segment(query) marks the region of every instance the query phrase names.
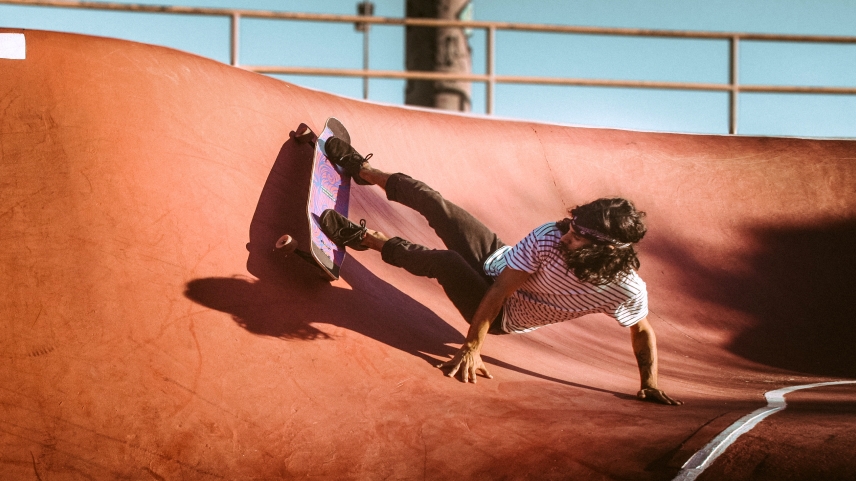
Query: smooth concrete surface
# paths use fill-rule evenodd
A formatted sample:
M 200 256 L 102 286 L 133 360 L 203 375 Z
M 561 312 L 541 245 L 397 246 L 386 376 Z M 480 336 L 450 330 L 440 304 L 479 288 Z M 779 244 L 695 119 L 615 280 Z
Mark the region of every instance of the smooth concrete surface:
M 738 418 L 765 404 L 763 393 L 781 386 L 856 378 L 852 300 L 856 225 L 856 141 L 685 135 L 565 127 L 381 106 L 312 91 L 178 51 L 117 40 L 47 32 L 3 29 L 26 36 L 26 59 L 0 59 L 0 407 L 0 479 L 671 479 L 690 456 Z M 495 378 L 470 385 L 443 376 L 433 365 L 454 353 L 468 327 L 435 283 L 385 265 L 375 252 L 357 252 L 345 261 L 341 280 L 328 285 L 296 257 L 277 262 L 266 254 L 281 234 L 298 232 L 305 219 L 307 149 L 288 138 L 302 121 L 317 129 L 332 115 L 348 126 L 354 146 L 381 169 L 411 173 L 473 213 L 511 244 L 538 225 L 562 218 L 566 209 L 604 195 L 624 195 L 648 213 L 649 233 L 640 245 L 643 277 L 649 285 L 652 324 L 658 334 L 661 388 L 686 404 L 666 407 L 635 400 L 639 381 L 628 330 L 606 317 L 592 316 L 523 335 L 491 337 L 482 352 Z M 422 218 L 402 206 L 389 204 L 378 187 L 353 186 L 350 215 L 381 231 L 439 248 L 439 241 Z M 832 393 L 853 403 L 853 389 Z

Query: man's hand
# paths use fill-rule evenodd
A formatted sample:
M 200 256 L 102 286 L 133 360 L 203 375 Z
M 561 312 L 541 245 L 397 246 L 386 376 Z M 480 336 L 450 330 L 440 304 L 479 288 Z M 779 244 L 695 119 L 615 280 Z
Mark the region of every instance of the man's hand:
M 641 400 L 669 405 L 683 405 L 682 401 L 675 400 L 670 397 L 662 390 L 650 388 L 640 389 L 636 396 Z
M 505 300 L 524 284 L 529 277 L 529 273 L 506 267 L 489 288 L 480 303 L 473 317 L 465 342 L 458 352 L 451 360 L 438 365 L 437 368 L 452 368 L 446 375 L 452 378 L 460 370 L 462 382 L 477 383 L 476 371 L 480 371 L 486 378 L 492 378 L 481 359 L 480 350 L 493 320 L 498 316 Z
M 476 371 L 480 371 L 484 376 L 490 379 L 493 378 L 482 361 L 478 350 L 470 348 L 465 344 L 452 359 L 436 366 L 441 369 L 451 367 L 452 369 L 445 375 L 452 378 L 460 369 L 461 375 L 461 381 L 465 383 L 467 382 L 476 383 Z
M 631 339 L 634 352 L 639 368 L 641 383 L 641 387 L 636 396 L 641 400 L 669 405 L 680 405 L 684 403 L 671 398 L 658 388 L 658 367 L 656 337 L 653 329 L 647 319 L 645 317 L 631 327 Z

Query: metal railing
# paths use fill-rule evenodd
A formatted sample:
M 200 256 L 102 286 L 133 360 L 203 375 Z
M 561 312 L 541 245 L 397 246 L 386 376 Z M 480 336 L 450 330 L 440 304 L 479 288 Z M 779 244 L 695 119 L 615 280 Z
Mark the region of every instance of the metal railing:
M 486 83 L 486 113 L 493 114 L 495 85 L 500 83 L 511 84 L 587 86 L 728 92 L 730 96 L 729 115 L 729 132 L 736 135 L 738 123 L 738 97 L 741 92 L 766 93 L 856 94 L 856 87 L 777 86 L 773 85 L 740 85 L 738 80 L 739 48 L 741 40 L 765 41 L 856 44 L 856 37 L 683 31 L 526 24 L 486 21 L 443 20 L 416 18 L 398 18 L 352 15 L 338 15 L 232 9 L 106 3 L 65 0 L 0 0 L 0 4 L 107 10 L 136 12 L 202 15 L 229 17 L 231 31 L 230 58 L 233 66 L 259 73 L 345 77 L 399 79 L 466 81 Z M 297 67 L 240 65 L 239 46 L 240 22 L 241 18 L 253 18 L 378 25 L 433 27 L 455 27 L 486 30 L 486 74 L 407 71 Z M 497 30 L 596 35 L 729 40 L 730 80 L 728 84 L 655 81 L 594 79 L 501 75 L 495 74 L 495 39 Z

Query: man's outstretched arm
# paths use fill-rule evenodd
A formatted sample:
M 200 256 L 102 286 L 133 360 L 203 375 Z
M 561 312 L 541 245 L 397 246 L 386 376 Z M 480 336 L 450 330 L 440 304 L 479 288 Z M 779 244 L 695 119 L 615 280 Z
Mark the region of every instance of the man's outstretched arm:
M 641 381 L 641 388 L 637 394 L 638 398 L 670 405 L 679 405 L 683 402 L 672 399 L 658 387 L 658 366 L 656 336 L 646 317 L 631 327 L 631 337 L 633 349 L 638 363 Z
M 440 368 L 452 368 L 446 375 L 452 378 L 460 370 L 462 381 L 476 383 L 476 371 L 481 371 L 487 378 L 492 378 L 482 361 L 480 355 L 480 351 L 492 322 L 498 315 L 506 299 L 522 286 L 529 277 L 529 273 L 506 267 L 488 290 L 476 311 L 470 326 L 466 340 L 456 355 L 451 360 L 436 366 Z

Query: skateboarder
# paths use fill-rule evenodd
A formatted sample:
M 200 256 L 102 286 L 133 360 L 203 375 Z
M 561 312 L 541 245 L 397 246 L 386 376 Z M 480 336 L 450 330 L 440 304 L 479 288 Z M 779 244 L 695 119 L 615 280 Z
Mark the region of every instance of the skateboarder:
M 390 174 L 374 168 L 346 142 L 334 137 L 326 142 L 327 157 L 348 172 L 359 185 L 378 185 L 385 191 L 388 199 L 412 208 L 424 216 L 449 250 L 434 250 L 366 228 L 364 220 L 358 225 L 332 210 L 325 211 L 321 218 L 322 229 L 335 243 L 359 250 L 372 249 L 380 252 L 384 262 L 403 268 L 412 274 L 436 279 L 470 326 L 465 343 L 451 360 L 436 367 L 450 369 L 447 374 L 450 378 L 460 371 L 462 382 L 476 382 L 476 371 L 492 379 L 479 355 L 487 334 L 524 333 L 546 325 L 576 318 L 589 313 L 605 313 L 630 329 L 632 345 L 639 367 L 641 387 L 636 395 L 641 399 L 672 405 L 682 404 L 659 389 L 657 381 L 657 354 L 655 333 L 647 320 L 647 293 L 645 284 L 636 272 L 640 263 L 632 246 L 645 235 L 644 213 L 637 211 L 631 202 L 623 199 L 602 199 L 571 209 L 569 218 L 537 227 L 515 246 L 508 246 L 478 220 L 423 183 L 403 174 Z

